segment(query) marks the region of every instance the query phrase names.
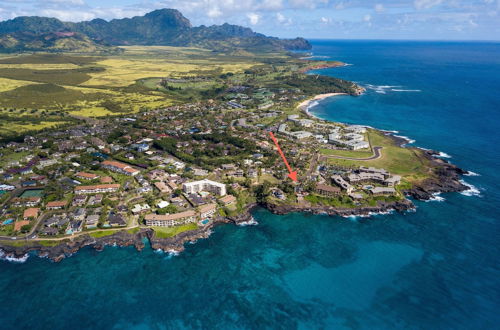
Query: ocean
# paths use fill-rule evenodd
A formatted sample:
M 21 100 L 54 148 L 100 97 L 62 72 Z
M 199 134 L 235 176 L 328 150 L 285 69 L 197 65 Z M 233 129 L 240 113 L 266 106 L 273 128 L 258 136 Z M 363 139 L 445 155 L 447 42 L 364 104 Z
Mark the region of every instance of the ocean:
M 351 80 L 368 89 L 361 97 L 337 96 L 321 102 L 310 111 L 321 118 L 391 130 L 414 141 L 413 145 L 438 150 L 452 162 L 478 175 L 463 178 L 470 188 L 467 192 L 442 194 L 429 202 L 416 202 L 417 212 L 373 216 L 369 218 L 347 218 L 294 214 L 278 216 L 259 208 L 253 214 L 259 225 L 242 227 L 227 225 L 217 227 L 210 238 L 188 245 L 185 252 L 174 256 L 146 249 L 138 253 L 132 248 L 107 247 L 102 253 L 86 248 L 57 264 L 32 256 L 22 263 L 0 261 L 0 324 L 3 329 L 61 329 L 65 328 L 120 329 L 244 328 L 323 329 L 498 329 L 500 325 L 500 218 L 497 209 L 500 204 L 500 89 L 500 43 L 348 41 L 313 41 L 314 56 L 344 61 L 350 65 L 319 71 L 324 74 Z

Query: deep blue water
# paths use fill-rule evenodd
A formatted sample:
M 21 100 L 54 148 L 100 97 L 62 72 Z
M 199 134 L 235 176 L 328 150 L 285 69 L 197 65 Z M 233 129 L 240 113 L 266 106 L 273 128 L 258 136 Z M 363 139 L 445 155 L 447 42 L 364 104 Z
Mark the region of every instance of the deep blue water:
M 443 194 L 444 202 L 417 202 L 417 213 L 383 215 L 358 220 L 299 214 L 275 216 L 264 210 L 257 210 L 254 215 L 260 225 L 247 227 L 219 226 L 210 238 L 188 246 L 184 254 L 172 257 L 146 249 L 140 253 L 131 248 L 107 248 L 101 253 L 86 248 L 58 264 L 34 257 L 22 264 L 0 262 L 0 328 L 137 328 L 287 328 L 387 329 L 499 329 L 500 319 L 499 257 L 500 235 L 497 208 L 500 204 L 499 146 L 500 136 L 500 45 L 473 43 L 354 42 L 315 41 L 314 46 L 315 55 L 332 57 L 354 65 L 321 72 L 358 82 L 365 86 L 402 86 L 370 89 L 361 98 L 337 97 L 323 102 L 313 110 L 318 116 L 339 121 L 365 124 L 384 129 L 395 130 L 416 140 L 416 145 L 442 151 L 452 156 L 451 161 L 481 175 L 464 179 L 479 190 L 479 195 Z M 416 90 L 403 92 L 390 90 Z

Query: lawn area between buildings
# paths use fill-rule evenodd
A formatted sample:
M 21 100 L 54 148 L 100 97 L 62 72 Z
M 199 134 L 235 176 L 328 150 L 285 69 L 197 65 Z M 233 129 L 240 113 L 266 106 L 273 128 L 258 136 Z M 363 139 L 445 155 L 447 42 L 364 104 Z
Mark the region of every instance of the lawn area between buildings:
M 175 236 L 183 232 L 194 230 L 198 228 L 197 224 L 193 223 L 189 223 L 191 224 L 179 225 L 181 226 L 167 227 L 152 227 L 155 232 L 156 239 L 157 238 L 167 238 Z
M 362 166 L 379 168 L 383 168 L 393 174 L 404 175 L 406 180 L 413 182 L 420 180 L 429 175 L 427 165 L 429 161 L 423 156 L 423 151 L 416 148 L 403 148 L 398 146 L 391 137 L 385 135 L 381 132 L 370 129 L 368 133 L 372 146 L 380 146 L 384 148 L 381 151 L 382 156 L 377 159 L 366 161 L 360 161 L 340 159 L 330 158 L 328 163 L 348 167 L 357 167 Z M 357 157 L 361 158 L 366 157 L 366 152 L 362 151 L 351 151 L 348 157 Z

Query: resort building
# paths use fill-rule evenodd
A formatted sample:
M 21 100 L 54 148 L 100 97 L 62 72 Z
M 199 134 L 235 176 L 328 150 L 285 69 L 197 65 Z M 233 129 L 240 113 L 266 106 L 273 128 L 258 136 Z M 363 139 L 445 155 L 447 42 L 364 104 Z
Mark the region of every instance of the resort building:
M 67 201 L 55 201 L 47 203 L 46 208 L 48 210 L 57 210 L 65 208 L 67 204 Z
M 20 221 L 16 221 L 14 224 L 14 231 L 20 231 L 23 226 L 31 224 L 30 223 L 30 221 L 26 220 L 22 220 Z
M 145 216 L 145 221 L 147 226 L 168 227 L 190 222 L 196 222 L 196 212 L 192 210 L 182 212 L 173 214 L 158 215 L 156 214 L 149 214 Z
M 383 174 L 377 173 L 373 173 L 362 172 L 358 173 L 352 173 L 347 176 L 347 180 L 352 184 L 362 183 L 367 182 L 372 182 L 384 183 L 385 181 L 385 177 Z
M 189 194 L 194 193 L 198 193 L 202 191 L 206 191 L 222 196 L 226 195 L 226 185 L 218 182 L 213 181 L 207 179 L 186 183 L 182 185 L 184 192 Z
M 40 209 L 38 208 L 29 208 L 25 210 L 23 214 L 23 219 L 25 220 L 29 220 L 38 218 L 38 216 Z
M 126 175 L 133 176 L 137 175 L 140 171 L 134 168 L 127 164 L 116 161 L 105 161 L 101 163 L 102 167 L 107 169 L 111 171 Z
M 85 221 L 86 225 L 86 228 L 89 229 L 97 228 L 97 225 L 99 221 L 99 215 L 95 214 L 87 216 L 87 217 Z
M 217 206 L 214 202 L 213 204 L 209 204 L 205 205 L 199 207 L 200 218 L 204 219 L 212 217 L 215 214 Z
M 393 195 L 397 192 L 396 191 L 394 188 L 390 187 L 375 187 L 369 190 L 371 194 L 375 196 L 380 195 Z
M 334 183 L 336 184 L 342 189 L 346 190 L 348 194 L 352 193 L 353 189 L 353 186 L 351 185 L 346 181 L 339 175 L 332 175 L 332 177 L 331 177 Z
M 219 199 L 219 202 L 223 204 L 221 205 L 228 206 L 236 202 L 236 197 L 232 195 L 227 195 Z
M 134 206 L 131 211 L 133 214 L 137 214 L 150 210 L 151 208 L 148 204 L 144 203 L 145 204 L 138 204 L 134 205 Z
M 161 182 L 155 182 L 154 184 L 157 189 L 162 193 L 170 193 L 172 191 L 170 187 L 164 182 L 160 181 Z
M 341 190 L 339 187 L 330 186 L 330 185 L 321 184 L 317 184 L 316 187 L 316 192 L 321 195 L 331 197 L 336 196 L 340 194 Z
M 313 134 L 311 132 L 305 131 L 295 131 L 297 132 L 293 132 L 289 133 L 290 136 L 296 139 L 304 139 L 312 136 Z
M 41 202 L 41 198 L 39 197 L 25 197 L 27 198 L 21 197 L 14 197 L 16 198 L 12 198 L 11 201 L 12 205 L 16 207 L 24 206 L 29 207 L 33 207 L 37 205 Z
M 80 179 L 89 180 L 93 180 L 99 178 L 99 175 L 85 172 L 79 172 L 75 174 L 75 178 L 76 177 Z
M 102 185 L 81 186 L 79 186 L 75 187 L 75 193 L 78 194 L 90 194 L 103 193 L 107 193 L 116 192 L 120 188 L 120 184 L 100 184 Z

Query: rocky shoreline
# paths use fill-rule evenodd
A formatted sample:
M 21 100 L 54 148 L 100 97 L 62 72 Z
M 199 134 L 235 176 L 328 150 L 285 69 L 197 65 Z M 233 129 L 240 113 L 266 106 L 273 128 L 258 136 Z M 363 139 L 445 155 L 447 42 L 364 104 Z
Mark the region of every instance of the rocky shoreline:
M 213 220 L 208 226 L 195 230 L 181 233 L 173 237 L 165 238 L 159 238 L 154 235 L 154 229 L 142 228 L 136 233 L 130 233 L 126 231 L 120 231 L 112 235 L 96 238 L 89 235 L 81 235 L 74 239 L 62 240 L 60 244 L 53 246 L 45 246 L 34 241 L 22 246 L 17 246 L 5 244 L 0 246 L 0 258 L 15 261 L 24 261 L 30 253 L 34 253 L 40 257 L 45 257 L 55 262 L 59 262 L 65 258 L 71 256 L 83 247 L 90 246 L 100 252 L 107 246 L 117 246 L 121 247 L 134 246 L 137 251 L 143 251 L 148 240 L 152 249 L 168 253 L 177 254 L 184 251 L 186 242 L 194 243 L 198 240 L 208 238 L 212 232 L 213 227 L 222 224 L 232 223 L 237 225 L 256 224 L 250 212 L 257 207 L 262 207 L 275 214 L 282 215 L 294 212 L 298 212 L 333 216 L 350 217 L 358 216 L 367 217 L 376 214 L 385 214 L 393 212 L 402 212 L 415 209 L 415 206 L 408 198 L 390 203 L 382 202 L 373 207 L 351 208 L 336 208 L 329 206 L 303 206 L 268 203 L 261 204 L 255 203 L 247 205 L 246 209 L 239 215 L 232 217 L 219 217 Z M 436 193 L 451 192 L 459 192 L 469 189 L 460 182 L 460 176 L 469 173 L 442 159 L 435 157 L 440 154 L 434 151 L 426 150 L 424 155 L 436 165 L 434 176 L 404 192 L 406 196 L 419 200 L 430 200 Z M 402 143 L 407 143 L 402 138 L 393 137 Z
M 413 198 L 417 200 L 429 200 L 433 198 L 435 194 L 451 192 L 461 192 L 470 188 L 461 182 L 461 176 L 468 174 L 469 172 L 443 159 L 439 158 L 440 154 L 439 152 L 432 150 L 421 149 L 423 152 L 424 157 L 430 162 L 430 166 L 434 171 L 432 176 L 419 183 L 414 185 L 411 189 L 404 191 L 405 195 Z M 408 144 L 408 140 L 403 137 L 396 136 L 391 132 L 381 131 L 386 133 L 386 135 L 392 138 L 398 146 L 403 147 Z
M 173 237 L 165 238 L 156 237 L 153 229 L 142 228 L 136 233 L 130 233 L 125 230 L 116 233 L 112 235 L 96 238 L 89 235 L 82 235 L 72 239 L 61 240 L 61 244 L 50 246 L 42 245 L 36 241 L 28 242 L 24 245 L 19 246 L 0 243 L 0 258 L 12 261 L 25 261 L 30 254 L 34 253 L 40 257 L 45 257 L 55 262 L 59 261 L 74 254 L 83 247 L 90 246 L 100 252 L 107 246 L 117 246 L 122 247 L 133 246 L 139 251 L 143 251 L 148 240 L 152 249 L 174 254 L 184 251 L 186 242 L 193 243 L 200 239 L 208 238 L 212 232 L 213 227 L 222 224 L 232 223 L 238 225 L 256 224 L 251 214 L 252 210 L 257 207 L 262 207 L 275 214 L 282 215 L 294 212 L 298 212 L 333 216 L 350 217 L 356 216 L 367 217 L 376 214 L 385 214 L 396 211 L 401 212 L 415 209 L 415 205 L 408 198 L 390 203 L 382 202 L 373 207 L 351 208 L 336 208 L 329 206 L 291 205 L 268 203 L 259 204 L 255 203 L 249 204 L 241 214 L 233 217 L 217 217 L 208 226 L 195 230 L 181 233 Z M 423 154 L 430 163 L 434 171 L 432 176 L 403 192 L 408 197 L 418 200 L 431 200 L 436 194 L 450 192 L 461 192 L 470 188 L 461 182 L 461 176 L 469 173 L 439 157 L 440 153 L 430 150 L 423 150 Z M 386 133 L 391 136 L 398 145 L 402 146 L 409 142 L 404 138 L 395 136 L 390 133 Z
M 193 243 L 200 239 L 208 238 L 212 232 L 212 228 L 220 224 L 231 223 L 238 225 L 256 224 L 251 214 L 253 208 L 262 207 L 275 214 L 281 215 L 294 212 L 298 212 L 346 217 L 358 216 L 365 217 L 376 214 L 384 214 L 396 211 L 401 212 L 415 209 L 415 205 L 407 198 L 393 202 L 379 202 L 377 206 L 371 207 L 349 208 L 335 208 L 330 206 L 310 205 L 291 205 L 268 203 L 259 204 L 257 203 L 249 204 L 241 214 L 233 217 L 219 217 L 215 219 L 208 225 L 196 230 L 181 233 L 173 237 L 165 238 L 156 237 L 153 229 L 147 228 L 141 228 L 137 233 L 130 233 L 125 230 L 117 232 L 111 235 L 97 238 L 87 235 L 83 235 L 62 240 L 60 244 L 47 246 L 36 241 L 31 241 L 24 244 L 0 244 L 0 259 L 15 261 L 24 261 L 32 253 L 56 262 L 72 255 L 83 247 L 90 246 L 100 252 L 107 246 L 118 246 L 122 247 L 133 246 L 139 251 L 143 251 L 148 241 L 152 249 L 174 254 L 184 251 L 186 242 Z M 435 151 L 422 149 L 424 157 L 428 160 L 433 171 L 431 176 L 418 184 L 414 184 L 412 188 L 404 191 L 405 196 L 418 200 L 430 200 L 440 193 L 465 191 L 470 188 L 461 182 L 461 176 L 469 173 L 439 157 L 440 153 Z M 398 146 L 404 147 L 410 142 L 407 138 L 396 136 L 391 132 L 380 130 L 395 141 Z M 306 105 L 302 110 L 311 117 Z M 364 92 L 363 88 L 359 86 L 359 93 Z M 313 69 L 325 68 L 318 66 Z M 17 243 L 20 241 L 11 241 Z
M 307 67 L 300 70 L 298 71 L 301 73 L 305 73 L 309 71 L 316 70 L 331 68 L 337 67 L 341 67 L 347 65 L 344 63 L 335 61 L 331 61 L 331 62 L 319 64 L 312 65 Z

